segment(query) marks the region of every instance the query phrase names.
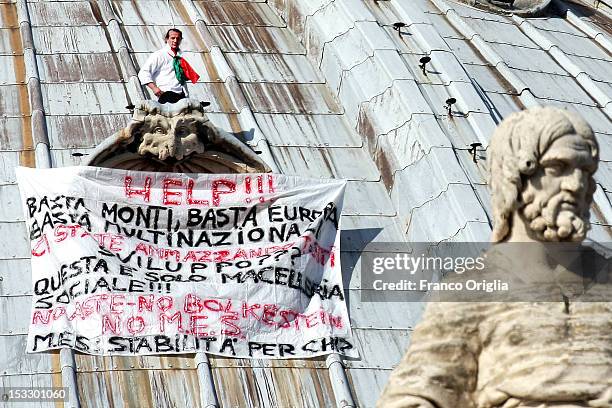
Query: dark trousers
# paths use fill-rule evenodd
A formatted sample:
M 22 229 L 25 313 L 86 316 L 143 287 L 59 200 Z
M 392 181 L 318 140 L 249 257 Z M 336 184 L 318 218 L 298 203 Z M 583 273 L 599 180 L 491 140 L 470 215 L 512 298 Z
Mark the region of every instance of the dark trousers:
M 171 91 L 168 91 L 164 92 L 159 96 L 158 101 L 160 104 L 171 103 L 175 103 L 184 98 L 185 98 L 185 96 L 184 92 L 178 93 L 176 93 Z

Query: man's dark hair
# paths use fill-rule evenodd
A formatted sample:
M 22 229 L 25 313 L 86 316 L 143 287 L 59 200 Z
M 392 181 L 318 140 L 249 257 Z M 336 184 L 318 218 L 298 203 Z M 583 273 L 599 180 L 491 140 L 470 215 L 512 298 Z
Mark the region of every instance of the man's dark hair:
M 180 36 L 181 40 L 182 38 L 182 31 L 176 28 L 172 28 L 168 30 L 165 36 L 165 40 L 167 40 L 169 38 L 170 32 L 177 32 Z

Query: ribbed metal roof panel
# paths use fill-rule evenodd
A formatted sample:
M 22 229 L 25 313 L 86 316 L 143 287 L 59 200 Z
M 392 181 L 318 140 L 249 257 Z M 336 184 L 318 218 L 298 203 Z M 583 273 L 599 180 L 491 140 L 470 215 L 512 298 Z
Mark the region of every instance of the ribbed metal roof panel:
M 545 33 L 556 46 L 564 52 L 571 55 L 600 59 L 609 61 L 611 57 L 606 51 L 591 39 L 581 36 L 554 31 L 550 31 Z
M 310 63 L 304 55 L 288 54 L 262 54 L 240 53 L 227 53 L 226 57 L 235 75 L 240 82 L 270 82 L 293 83 L 318 83 L 325 82 L 321 75 Z
M 367 153 L 361 148 L 345 148 L 341 149 L 337 148 L 332 149 L 320 148 L 296 147 L 272 147 L 273 152 L 283 173 L 297 175 L 307 174 L 312 177 L 333 178 L 342 178 L 350 180 L 379 181 L 380 176 L 374 164 L 368 157 Z
M 39 353 L 23 353 L 23 350 L 26 348 L 27 336 L 22 334 L 11 336 L 0 336 L 0 349 L 4 351 L 0 355 L 0 373 L 6 375 L 39 374 L 49 374 L 55 372 L 59 372 L 59 367 L 53 367 L 51 360 L 45 354 Z
M 168 7 L 168 1 L 164 0 L 148 0 L 145 2 L 112 0 L 111 3 L 116 16 L 121 24 L 126 25 L 135 25 L 139 26 L 146 25 L 166 25 L 170 26 L 181 22 L 172 20 L 178 17 L 175 12 L 171 12 L 172 9 Z
M 124 84 L 107 82 L 103 83 L 95 82 L 97 83 L 48 83 L 41 86 L 44 97 L 44 103 L 45 111 L 51 115 L 73 115 L 119 113 L 130 113 L 125 107 L 128 103 Z
M 276 27 L 220 26 L 212 26 L 208 28 L 214 38 L 220 45 L 222 50 L 226 52 L 249 52 L 270 53 L 293 54 L 303 54 L 305 51 L 303 46 L 292 38 L 288 30 Z
M 37 54 L 81 53 L 91 53 L 110 52 L 111 48 L 106 38 L 104 28 L 97 26 L 51 27 L 45 27 L 41 26 L 32 29 L 32 35 Z
M 2 279 L 0 282 L 0 296 L 18 296 L 32 293 L 31 267 L 29 258 L 24 258 L 12 259 L 2 258 L 0 261 L 0 276 Z
M 20 138 L 15 138 L 14 135 L 21 134 L 24 130 L 24 122 L 30 119 L 26 117 L 0 117 L 0 150 L 20 150 L 23 146 L 23 140 Z
M 58 378 L 45 373 L 39 374 L 32 374 L 0 376 L 0 387 L 12 387 L 16 388 L 27 387 L 49 387 L 56 386 L 55 380 Z M 24 406 L 35 408 L 52 408 L 56 407 L 55 402 L 30 402 L 22 404 L 15 403 L 15 406 Z
M 225 1 L 221 2 L 201 1 L 194 1 L 195 6 L 202 14 L 207 25 L 240 25 L 285 27 L 285 23 L 272 9 L 268 4 L 262 3 L 255 3 L 239 1 Z
M 355 390 L 370 390 L 370 392 L 356 392 L 356 402 L 358 406 L 367 407 L 374 407 L 378 399 L 380 393 L 385 387 L 392 369 L 351 369 L 348 371 L 351 384 L 351 388 Z
M 58 115 L 54 116 L 48 115 L 46 118 L 49 140 L 52 148 L 91 148 L 96 146 L 106 138 L 127 125 L 132 117 L 128 114 L 102 114 L 100 115 Z M 78 128 L 78 132 L 74 131 Z
M 0 28 L 0 54 L 15 55 L 16 51 L 14 45 L 15 38 L 19 42 L 18 30 L 14 28 Z
M 0 296 L 0 337 L 6 335 L 27 334 L 29 325 L 29 318 L 24 318 L 25 313 L 31 311 L 31 296 Z M 28 254 L 20 254 L 16 252 L 11 252 L 12 255 L 14 253 L 18 256 L 27 257 Z M 5 254 L 0 251 L 0 259 L 4 258 Z M 0 223 L 0 231 L 4 232 L 2 227 L 2 223 Z M 22 231 L 13 231 L 14 235 Z M 25 353 L 25 349 L 21 349 L 21 353 Z M 16 235 L 11 236 L 16 237 Z
M 14 116 L 18 116 L 22 114 L 29 114 L 29 106 L 19 102 L 25 99 L 26 103 L 28 94 L 26 85 L 4 85 L 0 87 L 0 94 L 2 94 L 2 98 L 0 98 L 0 115 Z
M 111 406 L 119 407 L 156 406 L 172 406 L 201 407 L 198 394 L 199 388 L 196 370 L 144 370 L 129 369 L 125 370 L 88 372 L 80 372 L 77 377 L 80 401 L 83 406 L 101 408 Z
M 340 147 L 362 147 L 362 142 L 358 135 L 347 126 L 343 115 L 294 114 L 290 115 L 264 114 L 256 113 L 255 117 L 262 131 L 266 136 L 269 143 L 275 146 L 293 146 Z
M 219 399 L 222 406 L 232 407 L 236 406 L 263 407 L 271 406 L 286 407 L 321 407 L 334 405 L 332 386 L 326 369 L 298 368 L 276 368 L 272 370 L 263 368 L 231 368 L 214 368 L 213 373 L 219 392 Z
M 265 83 L 244 83 L 242 88 L 252 110 L 257 113 L 280 113 L 317 114 L 339 114 L 344 112 L 329 90 L 325 85 L 319 84 L 287 84 Z
M 0 154 L 0 183 L 15 183 L 15 167 L 19 165 L 19 151 L 2 151 Z
M 17 185 L 13 184 L 7 184 L 5 185 L 0 185 L 0 194 L 4 199 L 2 202 L 2 206 L 0 209 L 0 222 L 11 222 L 23 220 L 23 213 L 21 207 L 21 201 L 19 197 L 19 190 Z
M 90 54 L 69 54 L 37 55 L 37 62 L 41 82 L 85 82 L 108 81 L 116 82 L 121 80 L 121 76 L 120 69 L 113 53 L 92 53 Z
M 97 25 L 98 23 L 93 13 L 89 2 L 85 1 L 63 1 L 61 2 L 41 2 L 33 3 L 29 5 L 30 22 L 32 26 L 64 26 L 69 25 L 73 26 L 90 25 Z

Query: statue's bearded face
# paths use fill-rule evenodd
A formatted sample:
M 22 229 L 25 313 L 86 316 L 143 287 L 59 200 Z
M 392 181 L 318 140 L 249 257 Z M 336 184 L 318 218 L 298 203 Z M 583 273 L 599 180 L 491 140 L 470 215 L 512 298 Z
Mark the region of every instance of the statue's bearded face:
M 580 135 L 570 134 L 559 138 L 553 142 L 545 154 L 541 156 L 538 170 L 525 181 L 525 187 L 521 196 L 523 205 L 519 210 L 521 215 L 527 222 L 530 232 L 536 239 L 546 241 L 580 241 L 585 238 L 589 224 L 588 220 L 590 201 L 593 191 L 589 191 L 592 187 L 591 177 L 597 168 L 597 160 L 592 156 L 591 148 Z
M 192 118 L 187 115 L 170 118 L 157 114 L 147 116 L 142 127 L 143 140 L 138 149 L 139 154 L 149 153 L 157 157 L 161 160 L 165 160 L 169 158 L 180 160 L 194 152 L 203 153 L 205 149 L 204 145 L 199 139 L 197 135 L 197 118 Z

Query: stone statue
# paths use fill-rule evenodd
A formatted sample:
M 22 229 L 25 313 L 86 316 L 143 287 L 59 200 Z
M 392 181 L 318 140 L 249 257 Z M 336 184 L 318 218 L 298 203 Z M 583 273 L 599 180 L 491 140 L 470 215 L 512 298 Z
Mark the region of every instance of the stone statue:
M 611 275 L 607 266 L 593 272 L 592 261 L 603 258 L 593 251 L 582 252 L 576 270 L 566 267 L 563 260 L 550 258 L 546 245 L 568 245 L 585 248 L 580 244 L 589 228 L 589 209 L 595 188 L 593 175 L 598 165 L 598 146 L 590 126 L 577 115 L 561 109 L 546 107 L 511 114 L 495 131 L 489 146 L 490 181 L 494 222 L 492 249 L 486 254 L 487 268 L 482 274 L 504 277 L 512 281 L 522 280 L 528 288 L 553 288 L 551 297 L 555 300 L 502 301 L 496 298 L 491 301 L 431 302 L 413 333 L 410 347 L 399 365 L 392 373 L 377 406 L 387 408 L 441 408 L 612 407 L 612 303 L 608 303 Z M 588 298 L 602 292 L 604 297 Z M 578 286 L 580 293 L 572 292 Z
M 89 161 L 88 165 L 124 168 L 133 168 L 135 162 L 155 164 L 155 168 L 143 168 L 136 165 L 138 170 L 150 170 L 187 172 L 191 169 L 201 172 L 229 173 L 242 172 L 269 172 L 270 168 L 266 164 L 250 147 L 233 135 L 217 127 L 212 124 L 198 101 L 191 99 L 183 99 L 174 104 L 162 104 L 149 100 L 143 101 L 135 108 L 132 120 L 126 127 L 102 143 L 94 153 Z
M 552 0 L 459 0 L 469 5 L 483 9 L 491 12 L 508 14 L 511 13 L 526 17 L 530 17 L 537 16 L 543 13 L 550 4 Z

